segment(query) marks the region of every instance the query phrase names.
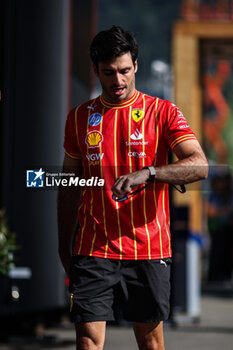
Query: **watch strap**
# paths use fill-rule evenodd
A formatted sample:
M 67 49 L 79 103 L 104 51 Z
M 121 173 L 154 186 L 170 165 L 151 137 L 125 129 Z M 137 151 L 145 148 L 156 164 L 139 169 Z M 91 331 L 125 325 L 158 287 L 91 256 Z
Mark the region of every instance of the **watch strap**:
M 148 166 L 143 168 L 144 169 L 149 169 L 150 175 L 147 181 L 148 182 L 154 182 L 155 180 L 156 170 L 154 166 Z

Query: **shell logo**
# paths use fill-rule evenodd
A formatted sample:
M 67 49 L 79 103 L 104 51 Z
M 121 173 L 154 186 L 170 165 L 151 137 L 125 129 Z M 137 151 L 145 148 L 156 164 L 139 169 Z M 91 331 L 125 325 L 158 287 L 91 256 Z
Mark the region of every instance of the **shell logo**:
M 85 143 L 88 145 L 88 148 L 93 148 L 100 147 L 101 142 L 103 141 L 103 137 L 102 133 L 96 130 L 94 130 L 90 132 L 86 135 Z

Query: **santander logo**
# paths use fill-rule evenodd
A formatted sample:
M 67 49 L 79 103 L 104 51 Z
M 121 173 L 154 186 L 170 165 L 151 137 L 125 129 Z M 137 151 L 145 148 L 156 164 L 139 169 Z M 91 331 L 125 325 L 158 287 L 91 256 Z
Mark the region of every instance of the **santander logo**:
M 140 132 L 137 127 L 136 131 L 129 137 L 133 140 L 141 140 L 143 138 L 143 134 L 141 133 Z

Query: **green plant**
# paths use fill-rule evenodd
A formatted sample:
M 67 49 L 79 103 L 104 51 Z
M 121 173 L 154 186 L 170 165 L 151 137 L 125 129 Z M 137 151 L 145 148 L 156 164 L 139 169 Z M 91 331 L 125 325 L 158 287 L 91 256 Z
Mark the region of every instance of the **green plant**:
M 0 276 L 1 274 L 5 275 L 8 274 L 9 270 L 14 266 L 14 252 L 17 248 L 16 243 L 16 238 L 15 233 L 11 232 L 8 225 L 5 210 L 0 210 Z

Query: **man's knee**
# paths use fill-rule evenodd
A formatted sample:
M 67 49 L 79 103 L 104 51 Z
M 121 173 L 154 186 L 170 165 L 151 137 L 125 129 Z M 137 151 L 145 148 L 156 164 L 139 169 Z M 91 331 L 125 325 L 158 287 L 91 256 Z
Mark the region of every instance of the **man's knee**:
M 84 336 L 77 336 L 77 349 L 80 350 L 102 350 L 104 345 L 103 342 L 97 341 L 88 337 Z
M 105 322 L 89 322 L 87 323 L 77 323 L 76 326 L 77 350 L 102 350 L 104 345 L 105 335 Z
M 139 349 L 142 350 L 165 350 L 164 344 L 163 331 L 163 323 L 161 322 L 157 324 L 153 323 L 135 323 L 134 326 L 134 330 L 138 345 Z
M 164 345 L 156 339 L 152 335 L 148 335 L 145 339 L 140 342 L 142 343 L 138 343 L 139 350 L 164 350 Z

